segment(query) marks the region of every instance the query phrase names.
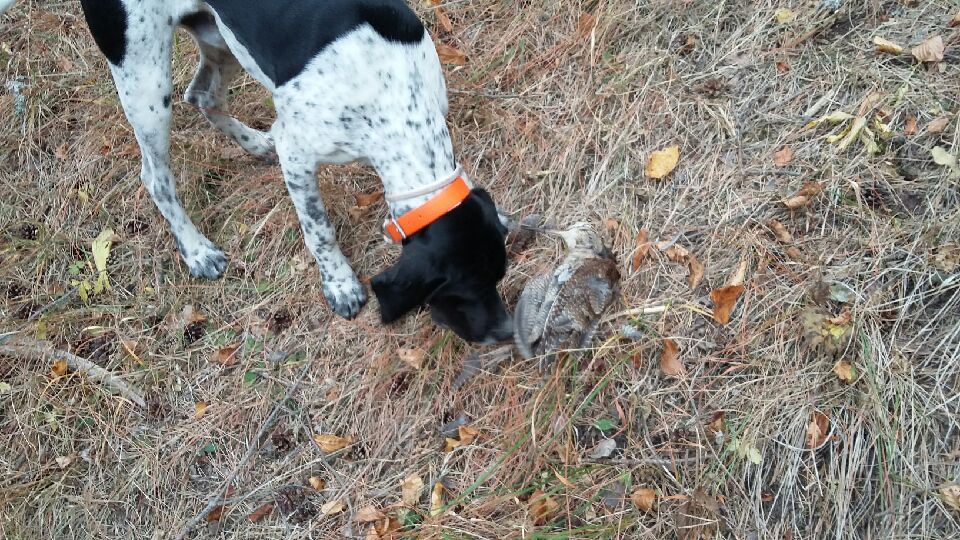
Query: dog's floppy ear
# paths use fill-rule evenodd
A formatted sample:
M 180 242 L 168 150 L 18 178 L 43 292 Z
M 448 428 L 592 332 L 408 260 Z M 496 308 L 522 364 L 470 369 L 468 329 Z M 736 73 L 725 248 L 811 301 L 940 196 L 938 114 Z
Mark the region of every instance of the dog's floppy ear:
M 403 254 L 393 266 L 377 275 L 371 281 L 371 286 L 379 302 L 381 319 L 385 325 L 398 319 L 412 309 L 424 303 L 434 288 L 428 283 L 426 273 L 421 259 L 405 249 Z

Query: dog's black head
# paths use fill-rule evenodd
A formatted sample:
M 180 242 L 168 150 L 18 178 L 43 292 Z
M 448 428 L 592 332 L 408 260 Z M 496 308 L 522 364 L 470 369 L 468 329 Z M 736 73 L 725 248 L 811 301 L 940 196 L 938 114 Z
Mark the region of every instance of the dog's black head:
M 393 266 L 372 279 L 372 287 L 379 301 L 382 322 L 391 323 L 415 307 L 425 304 L 430 307 L 433 320 L 440 325 L 450 329 L 466 341 L 481 342 L 501 341 L 512 337 L 512 322 L 497 291 L 497 283 L 503 278 L 506 269 L 505 228 L 500 221 L 494 204 L 488 193 L 481 189 L 474 189 L 469 197 L 456 208 L 404 241 L 401 256 Z

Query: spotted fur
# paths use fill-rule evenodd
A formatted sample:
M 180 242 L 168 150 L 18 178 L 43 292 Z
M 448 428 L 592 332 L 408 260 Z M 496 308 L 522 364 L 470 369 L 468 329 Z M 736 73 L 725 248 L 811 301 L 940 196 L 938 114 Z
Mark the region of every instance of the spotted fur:
M 220 277 L 228 264 L 225 255 L 197 229 L 179 202 L 169 159 L 172 90 L 171 60 L 174 31 L 179 24 L 199 43 L 200 63 L 183 99 L 197 107 L 212 124 L 254 156 L 279 163 L 307 245 L 319 265 L 324 296 L 337 314 L 353 318 L 366 302 L 366 293 L 339 247 L 314 177 L 319 164 L 358 161 L 374 166 L 389 196 L 410 192 L 450 175 L 458 168 L 445 119 L 448 107 L 442 70 L 430 36 L 402 0 L 289 0 L 265 3 L 260 0 L 81 0 L 92 35 L 107 59 L 124 110 L 141 150 L 143 183 L 168 224 L 191 275 L 211 279 Z M 383 304 L 403 305 L 403 309 L 381 314 L 386 323 L 417 304 L 430 304 L 438 321 L 462 321 L 448 325 L 469 340 L 500 339 L 509 319 L 495 288 L 504 273 L 503 228 L 496 218 L 496 208 L 485 193 L 477 193 L 453 216 L 417 234 L 416 242 L 405 242 L 404 250 L 416 248 L 422 293 L 414 303 L 387 296 L 404 287 L 390 287 L 389 276 L 405 279 L 398 266 L 378 276 Z M 266 133 L 247 126 L 228 114 L 227 87 L 242 68 L 271 92 L 278 117 Z M 390 204 L 396 216 L 427 201 L 432 193 Z M 464 305 L 482 296 L 482 307 Z

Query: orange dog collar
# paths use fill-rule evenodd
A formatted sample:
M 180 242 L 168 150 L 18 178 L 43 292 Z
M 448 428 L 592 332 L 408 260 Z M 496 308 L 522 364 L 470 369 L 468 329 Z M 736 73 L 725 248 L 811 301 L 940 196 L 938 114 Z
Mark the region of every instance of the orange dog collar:
M 438 193 L 419 206 L 396 218 L 392 217 L 384 223 L 384 230 L 388 238 L 395 243 L 400 243 L 405 239 L 423 229 L 461 204 L 471 194 L 471 187 L 462 175 L 458 175 L 455 179 Z

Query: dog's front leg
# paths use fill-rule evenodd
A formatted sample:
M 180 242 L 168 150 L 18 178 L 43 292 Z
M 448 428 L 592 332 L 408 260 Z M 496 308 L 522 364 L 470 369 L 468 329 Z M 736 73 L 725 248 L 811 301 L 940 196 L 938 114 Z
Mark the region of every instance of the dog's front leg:
M 357 278 L 349 262 L 341 251 L 336 240 L 335 231 L 324 208 L 316 181 L 316 164 L 305 161 L 301 158 L 285 154 L 281 148 L 278 149 L 284 180 L 297 212 L 306 245 L 316 259 L 320 269 L 323 293 L 334 312 L 341 316 L 349 319 L 357 315 L 367 299 L 366 291 Z

